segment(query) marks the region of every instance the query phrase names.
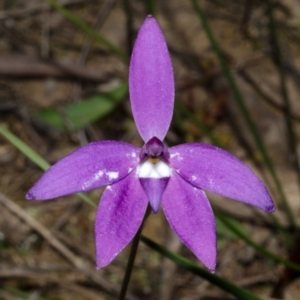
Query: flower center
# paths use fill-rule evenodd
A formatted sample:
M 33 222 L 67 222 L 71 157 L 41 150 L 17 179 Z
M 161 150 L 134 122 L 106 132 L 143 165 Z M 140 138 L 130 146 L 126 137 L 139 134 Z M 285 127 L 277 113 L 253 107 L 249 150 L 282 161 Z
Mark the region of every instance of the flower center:
M 157 178 L 155 179 L 164 178 L 169 178 L 171 175 L 171 170 L 169 166 L 163 161 L 158 158 L 150 158 L 145 161 L 139 165 L 137 170 L 139 179 L 140 178 Z
M 162 196 L 167 186 L 169 180 L 171 176 L 171 169 L 168 164 L 169 153 L 167 148 L 165 144 L 157 138 L 153 136 L 142 148 L 140 154 L 140 159 L 141 161 L 137 169 L 137 173 L 140 182 L 148 198 L 150 204 L 154 213 L 158 212 Z
M 168 162 L 169 156 L 168 148 L 167 147 L 161 140 L 156 137 L 153 137 L 143 146 L 141 150 L 140 155 L 141 162 L 142 162 L 148 159 L 153 159 L 152 163 L 158 162 L 159 158 L 165 161 L 166 162 Z
M 169 178 L 171 175 L 171 170 L 168 164 L 169 153 L 167 148 L 165 144 L 157 138 L 153 137 L 143 146 L 141 150 L 140 155 L 141 162 L 137 170 L 139 178 L 157 178 L 155 179 L 164 178 Z

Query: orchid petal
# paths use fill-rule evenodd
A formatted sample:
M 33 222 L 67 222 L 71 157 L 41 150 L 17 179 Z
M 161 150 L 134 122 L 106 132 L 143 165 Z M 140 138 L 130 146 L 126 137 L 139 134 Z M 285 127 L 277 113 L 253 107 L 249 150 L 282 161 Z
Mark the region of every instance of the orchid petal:
M 147 208 L 148 202 L 147 198 L 138 180 L 136 172 L 133 172 L 122 180 L 114 184 L 107 187 L 104 192 L 101 199 L 96 216 L 95 227 L 96 252 L 97 258 L 97 268 L 102 268 L 109 264 L 125 247 L 132 239 L 138 230 L 141 224 Z
M 161 201 L 162 196 L 165 190 L 169 180 L 169 177 L 165 177 L 161 178 L 139 178 L 141 184 L 148 198 L 150 204 L 154 213 L 158 212 Z
M 203 190 L 191 185 L 174 172 L 163 195 L 162 202 L 162 206 L 168 221 L 173 229 L 180 239 L 197 257 L 209 270 L 214 271 L 216 264 L 216 231 L 214 218 L 212 209 L 208 200 Z
M 172 118 L 174 102 L 174 80 L 172 66 L 166 43 L 158 23 L 152 16 L 148 16 L 141 27 L 138 34 L 133 51 L 130 64 L 129 81 L 129 86 L 131 103 L 134 119 L 139 132 L 145 143 L 151 138 L 155 136 L 163 141 L 169 127 Z
M 194 185 L 223 196 L 244 202 L 255 206 L 265 211 L 270 212 L 275 210 L 274 204 L 268 191 L 260 179 L 245 164 L 229 153 L 219 148 L 209 145 L 197 143 L 190 143 L 169 148 L 170 156 L 169 162 L 171 167 L 175 169 L 184 179 Z
M 126 143 L 114 141 L 103 141 L 101 142 L 93 142 L 75 151 L 59 161 L 45 172 L 41 178 L 36 183 L 28 192 L 26 196 L 27 200 L 45 200 L 57 197 L 82 191 L 86 191 L 116 182 L 120 180 L 136 167 L 139 161 L 139 153 L 140 149 L 136 147 Z

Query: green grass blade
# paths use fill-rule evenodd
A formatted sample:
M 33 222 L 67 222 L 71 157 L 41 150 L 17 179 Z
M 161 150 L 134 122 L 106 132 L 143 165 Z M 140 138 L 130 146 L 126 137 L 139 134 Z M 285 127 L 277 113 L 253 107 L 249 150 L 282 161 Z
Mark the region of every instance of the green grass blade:
M 271 175 L 283 205 L 291 226 L 295 229 L 296 225 L 293 214 L 286 199 L 282 186 L 276 173 L 272 162 L 268 154 L 263 141 L 257 128 L 247 108 L 242 95 L 229 68 L 226 63 L 224 58 L 220 47 L 216 40 L 208 23 L 205 15 L 202 9 L 197 0 L 191 0 L 193 6 L 202 24 L 204 30 L 215 52 L 220 64 L 222 70 L 224 75 L 227 80 L 230 89 L 232 93 L 240 111 L 241 112 L 258 148 L 262 155 L 264 161 Z
M 155 16 L 156 14 L 156 4 L 155 2 L 157 1 L 153 0 L 146 0 L 147 10 L 147 14 L 149 14 Z
M 67 19 L 80 28 L 86 33 L 92 37 L 97 41 L 104 45 L 112 52 L 121 58 L 122 60 L 127 61 L 129 59 L 125 52 L 124 52 L 115 45 L 108 40 L 87 24 L 78 17 L 72 13 L 72 12 L 58 4 L 55 0 L 44 0 L 52 7 L 59 12 Z
M 220 143 L 219 142 L 213 135 L 207 126 L 202 122 L 195 117 L 188 109 L 179 99 L 175 99 L 175 110 L 182 112 L 188 118 L 190 122 L 194 124 L 203 132 L 205 136 L 207 136 L 214 145 L 220 147 Z
M 262 300 L 261 298 L 253 294 L 248 291 L 241 288 L 228 281 L 201 268 L 195 264 L 191 261 L 181 256 L 170 251 L 164 247 L 158 244 L 144 236 L 142 236 L 141 239 L 145 244 L 159 253 L 163 256 L 168 258 L 178 265 L 194 274 L 203 278 L 227 292 L 231 294 L 239 299 L 248 300 Z
M 7 286 L 5 286 L 1 289 L 9 293 L 14 296 L 18 297 L 19 300 L 19 298 L 26 299 L 45 300 L 47 300 L 46 298 L 38 296 L 33 296 L 31 293 L 25 292 L 22 291 L 13 287 Z
M 12 144 L 18 149 L 28 158 L 43 170 L 49 169 L 50 165 L 46 160 L 45 160 L 35 151 L 27 145 L 21 140 L 0 124 L 0 133 Z
M 268 0 L 269 28 L 270 26 L 270 38 L 272 46 L 273 52 L 273 61 L 277 68 L 279 74 L 280 82 L 280 86 L 281 92 L 285 107 L 284 112 L 285 120 L 288 136 L 288 140 L 291 160 L 298 177 L 298 183 L 300 183 L 300 163 L 298 158 L 297 147 L 297 139 L 291 116 L 292 112 L 291 102 L 289 96 L 286 82 L 286 78 L 281 51 L 279 43 L 279 39 L 273 14 L 273 1 Z
M 240 224 L 238 225 L 234 222 L 232 222 L 231 218 L 227 217 L 226 217 L 222 214 L 214 210 L 215 216 L 220 221 L 238 237 L 245 242 L 250 246 L 263 255 L 274 261 L 274 262 L 282 264 L 289 268 L 299 272 L 300 270 L 300 265 L 299 265 L 281 257 L 267 250 L 263 247 L 251 240 L 245 232 L 246 232 Z
M 38 166 L 43 170 L 47 170 L 50 166 L 50 164 L 44 159 L 35 151 L 27 145 L 21 140 L 8 130 L 0 124 L 0 134 L 1 134 L 12 144 L 30 160 Z M 88 204 L 93 207 L 96 207 L 96 204 L 88 197 L 84 194 L 80 193 L 77 193 L 78 197 L 80 198 Z

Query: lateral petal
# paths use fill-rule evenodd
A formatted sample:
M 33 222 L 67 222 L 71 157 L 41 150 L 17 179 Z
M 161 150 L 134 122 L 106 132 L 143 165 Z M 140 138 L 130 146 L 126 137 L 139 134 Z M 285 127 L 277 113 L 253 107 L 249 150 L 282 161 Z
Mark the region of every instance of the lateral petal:
M 254 172 L 241 161 L 229 153 L 217 147 L 205 144 L 195 143 L 189 143 L 169 148 L 170 156 L 169 161 L 171 166 L 187 181 L 194 185 L 223 196 L 244 202 L 255 206 L 267 212 L 271 212 L 275 210 L 275 206 L 267 189 L 263 183 L 254 173 Z
M 151 138 L 155 136 L 163 141 L 169 127 L 173 113 L 174 99 L 174 81 L 172 65 L 167 46 L 162 32 L 157 22 L 152 16 L 148 16 L 140 28 L 135 44 L 130 62 L 129 77 L 129 85 L 130 97 L 133 114 L 137 128 L 142 138 L 146 142 Z
M 111 141 L 103 141 L 99 142 L 94 142 L 82 147 L 60 160 L 45 172 L 42 176 L 28 192 L 26 196 L 27 200 L 45 200 L 82 191 L 86 191 L 116 182 L 126 176 L 134 168 L 138 165 L 139 159 L 139 153 L 140 149 L 132 145 L 123 142 Z
M 165 213 L 166 217 L 172 228 L 181 240 L 197 257 L 210 271 L 214 271 L 216 264 L 216 230 L 213 212 L 209 202 L 203 190 L 188 183 L 175 172 L 174 172 L 169 181 L 168 185 L 162 198 L 162 206 Z
M 136 172 L 133 172 L 122 180 L 106 188 L 103 194 L 97 211 L 95 223 L 95 236 L 96 246 L 97 268 L 102 268 L 109 264 L 125 247 L 132 239 L 138 230 L 141 224 L 147 208 L 148 202 L 147 198 L 139 182 Z

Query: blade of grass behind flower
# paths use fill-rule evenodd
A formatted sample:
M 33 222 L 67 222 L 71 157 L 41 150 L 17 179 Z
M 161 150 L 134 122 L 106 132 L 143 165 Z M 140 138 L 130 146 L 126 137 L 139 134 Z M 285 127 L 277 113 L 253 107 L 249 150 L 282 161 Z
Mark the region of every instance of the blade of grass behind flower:
M 147 12 L 149 14 L 155 16 L 156 12 L 156 5 L 155 0 L 146 0 Z
M 112 52 L 118 56 L 123 60 L 127 62 L 129 58 L 128 57 L 125 52 L 124 52 L 100 34 L 90 26 L 75 15 L 69 10 L 65 8 L 60 5 L 54 0 L 45 0 L 46 2 L 56 10 L 62 14 L 63 16 L 74 24 L 79 27 L 86 33 L 92 37 L 97 41 L 104 45 Z
M 47 300 L 46 298 L 38 296 L 39 295 L 34 295 L 34 293 L 30 293 L 22 291 L 13 287 L 7 286 L 2 287 L 2 291 L 3 290 L 10 294 L 14 296 L 17 296 L 18 298 L 27 299 L 43 300 Z
M 26 144 L 21 140 L 0 124 L 0 134 L 1 134 L 12 144 L 29 159 L 43 170 L 47 170 L 50 166 L 50 164 L 44 159 L 35 151 Z M 77 193 L 78 197 L 80 198 L 88 204 L 94 207 L 96 207 L 95 203 L 88 197 L 84 194 L 80 193 Z
M 240 111 L 241 112 L 258 148 L 262 155 L 264 161 L 271 175 L 285 210 L 287 216 L 292 227 L 292 228 L 296 229 L 296 225 L 293 214 L 290 207 L 288 203 L 281 184 L 275 170 L 272 162 L 268 154 L 263 141 L 257 128 L 248 110 L 242 95 L 229 68 L 226 63 L 222 54 L 221 49 L 214 36 L 208 23 L 205 15 L 202 9 L 197 0 L 191 0 L 194 9 L 202 24 L 204 30 L 219 61 L 222 70 L 224 75 L 227 80 L 230 89 L 234 97 L 233 98 L 236 102 Z
M 238 225 L 234 222 L 232 222 L 231 218 L 224 215 L 216 210 L 214 210 L 215 216 L 217 218 L 229 229 L 237 236 L 244 241 L 258 252 L 274 261 L 275 262 L 283 264 L 291 269 L 292 269 L 299 272 L 300 270 L 300 265 L 297 264 L 283 258 L 267 250 L 263 247 L 251 240 L 245 232 L 246 232 L 240 224 Z
M 141 239 L 145 244 L 159 253 L 163 256 L 168 258 L 178 265 L 196 275 L 201 277 L 222 289 L 223 290 L 231 294 L 239 299 L 248 300 L 261 300 L 263 299 L 253 294 L 248 291 L 243 289 L 224 279 L 217 275 L 215 275 L 198 266 L 191 261 L 181 256 L 170 251 L 164 247 L 158 244 L 144 236 L 142 236 Z
M 206 125 L 202 122 L 197 119 L 187 108 L 179 99 L 175 99 L 175 110 L 179 111 L 186 115 L 187 118 L 193 123 L 203 132 L 205 136 L 207 136 L 214 145 L 220 147 L 220 143 L 219 142 L 213 135 Z
M 287 87 L 286 82 L 286 76 L 283 64 L 283 60 L 280 47 L 279 40 L 277 33 L 276 26 L 273 14 L 273 1 L 268 0 L 269 27 L 270 27 L 270 38 L 272 46 L 272 52 L 273 61 L 278 71 L 280 79 L 280 87 L 282 96 L 285 106 L 284 113 L 286 126 L 288 135 L 288 139 L 290 155 L 294 169 L 295 169 L 297 174 L 299 186 L 300 186 L 300 163 L 298 158 L 297 147 L 297 143 L 295 131 L 292 120 L 291 115 L 291 105 Z

